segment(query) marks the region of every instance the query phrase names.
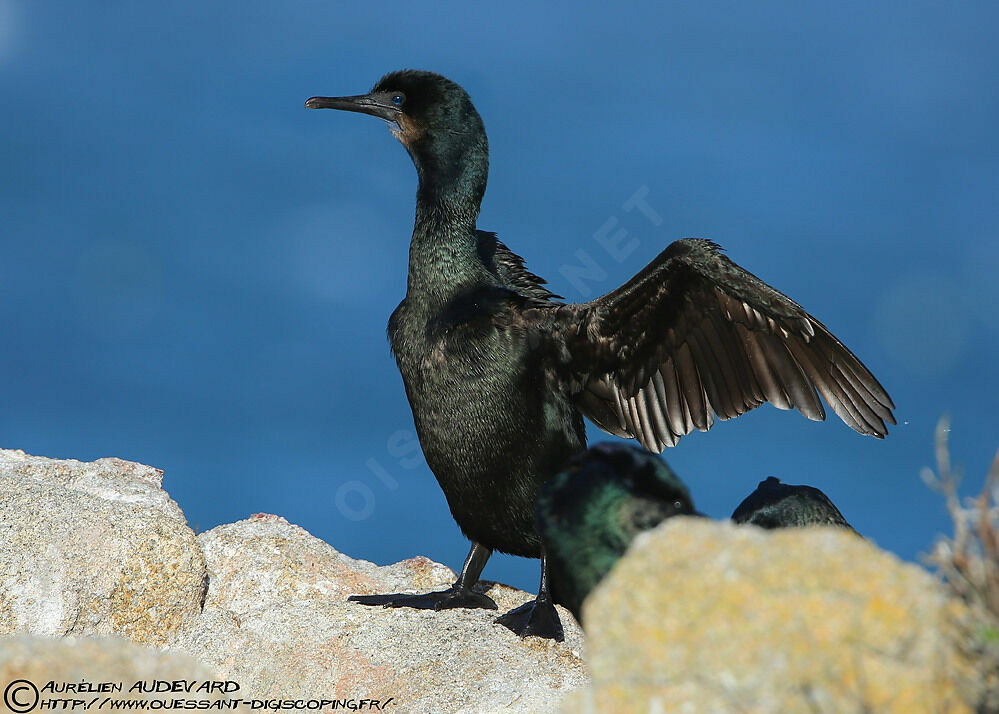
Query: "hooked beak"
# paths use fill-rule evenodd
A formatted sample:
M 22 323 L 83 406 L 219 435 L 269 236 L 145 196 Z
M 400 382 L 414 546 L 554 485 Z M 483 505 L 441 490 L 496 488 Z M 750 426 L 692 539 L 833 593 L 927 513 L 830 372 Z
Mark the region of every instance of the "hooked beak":
M 305 108 L 314 109 L 328 108 L 355 112 L 372 115 L 391 122 L 396 120 L 402 112 L 400 108 L 390 103 L 388 99 L 369 95 L 358 95 L 343 97 L 312 97 L 306 101 Z

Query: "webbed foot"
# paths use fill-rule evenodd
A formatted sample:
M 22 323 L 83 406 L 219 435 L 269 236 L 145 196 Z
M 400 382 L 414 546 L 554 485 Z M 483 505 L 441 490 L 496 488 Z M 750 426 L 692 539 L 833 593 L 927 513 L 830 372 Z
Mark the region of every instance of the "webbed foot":
M 519 607 L 497 618 L 495 622 L 506 627 L 521 637 L 533 636 L 555 640 L 560 642 L 564 640 L 564 634 L 560 619 L 553 603 L 549 598 L 538 598 Z

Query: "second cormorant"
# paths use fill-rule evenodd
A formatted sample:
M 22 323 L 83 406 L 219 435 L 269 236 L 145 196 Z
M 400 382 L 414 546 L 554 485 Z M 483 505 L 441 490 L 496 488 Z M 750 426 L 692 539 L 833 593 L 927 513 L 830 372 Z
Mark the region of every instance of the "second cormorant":
M 548 558 L 553 601 L 568 608 L 582 625 L 582 602 L 625 553 L 637 535 L 655 527 L 668 518 L 680 515 L 699 516 L 683 483 L 661 458 L 635 448 L 609 444 L 597 444 L 585 452 L 575 455 L 564 469 L 541 487 L 537 503 L 537 523 Z M 774 477 L 768 477 L 737 507 L 731 518 L 736 524 L 750 524 L 769 529 L 839 525 L 855 532 L 832 502 L 821 490 L 809 486 L 784 484 Z
M 536 510 L 536 522 L 547 554 L 552 599 L 567 608 L 582 625 L 582 602 L 623 555 L 637 535 L 655 527 L 668 518 L 680 515 L 698 516 L 687 487 L 662 459 L 638 448 L 602 443 L 572 457 L 564 469 L 540 487 Z
M 751 524 L 767 529 L 821 525 L 839 526 L 854 530 L 838 509 L 822 491 L 811 486 L 785 484 L 775 477 L 771 476 L 759 483 L 757 489 L 739 504 L 731 518 L 734 522 L 740 524 Z
M 418 177 L 415 225 L 411 240 L 407 293 L 389 321 L 389 341 L 401 372 L 424 454 L 446 497 L 453 516 L 472 546 L 457 580 L 449 590 L 421 595 L 393 594 L 360 598 L 361 603 L 424 608 L 497 607 L 487 595 L 471 590 L 493 550 L 543 559 L 538 599 L 497 619 L 518 634 L 559 637 L 561 632 L 548 587 L 548 567 L 533 519 L 538 487 L 586 447 L 583 415 L 611 434 L 635 438 L 647 450 L 659 452 L 693 430 L 708 430 L 718 418 L 733 418 L 767 401 L 782 409 L 796 408 L 809 419 L 825 418 L 819 394 L 849 426 L 861 433 L 884 437 L 894 407 L 887 393 L 864 365 L 818 321 L 790 299 L 730 261 L 710 240 L 677 240 L 623 286 L 589 303 L 562 304 L 493 233 L 478 230 L 476 223 L 487 180 L 488 154 L 485 128 L 467 93 L 457 84 L 436 73 L 407 70 L 387 74 L 364 96 L 310 98 L 305 106 L 365 113 L 384 119 L 412 158 Z

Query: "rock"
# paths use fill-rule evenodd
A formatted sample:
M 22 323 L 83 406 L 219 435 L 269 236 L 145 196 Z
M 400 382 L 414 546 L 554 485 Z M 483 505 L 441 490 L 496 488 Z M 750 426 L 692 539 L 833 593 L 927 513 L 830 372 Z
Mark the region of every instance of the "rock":
M 493 621 L 498 611 L 384 609 L 347 602 L 348 595 L 447 588 L 456 574 L 422 556 L 384 567 L 349 557 L 277 516 L 259 515 L 194 536 L 177 506 L 161 488 L 161 471 L 111 458 L 89 463 L 38 458 L 0 450 L 0 634 L 113 635 L 171 651 L 143 649 L 115 639 L 11 638 L 0 642 L 0 686 L 17 679 L 45 681 L 231 680 L 243 700 L 303 700 L 293 707 L 336 712 L 372 699 L 392 712 L 669 712 L 964 712 L 961 682 L 975 681 L 976 666 L 961 657 L 953 627 L 969 615 L 928 573 L 839 528 L 774 531 L 679 517 L 640 537 L 584 604 L 592 685 L 588 687 L 582 633 L 569 614 L 561 610 L 567 641 L 522 640 Z M 503 612 L 530 600 L 529 594 L 496 584 L 482 583 Z
M 118 681 L 146 678 L 204 679 L 217 676 L 238 682 L 243 699 L 342 700 L 319 708 L 327 710 L 350 708 L 345 700 L 392 699 L 391 711 L 553 711 L 562 694 L 585 682 L 581 631 L 563 610 L 566 643 L 520 639 L 493 621 L 498 612 L 454 610 L 440 613 L 402 609 L 370 608 L 346 601 L 348 594 L 422 590 L 448 586 L 456 576 L 451 570 L 420 556 L 385 568 L 350 558 L 279 517 L 259 515 L 194 537 L 178 507 L 161 488 L 162 471 L 112 458 L 86 463 L 32 457 L 18 451 L 0 451 L 0 634 L 69 635 L 118 635 L 139 643 L 168 646 L 175 656 L 130 647 L 119 640 L 7 639 L 0 657 L 7 679 Z M 529 594 L 492 583 L 489 594 L 506 610 L 529 600 Z M 145 675 L 161 663 L 176 663 L 175 675 Z M 135 671 L 121 668 L 135 656 Z M 181 652 L 203 663 L 200 669 Z
M 160 644 L 187 619 L 199 612 L 205 591 L 206 573 L 203 554 L 178 505 L 161 489 L 162 471 L 117 459 L 103 459 L 90 463 L 29 456 L 20 451 L 0 451 L 0 634 L 27 633 L 47 635 L 118 635 L 141 643 Z
M 677 517 L 639 538 L 584 604 L 592 688 L 574 693 L 564 701 L 562 712 L 808 712 L 971 712 L 961 697 L 959 683 L 973 665 L 957 653 L 952 628 L 966 613 L 926 571 L 883 551 L 853 533 L 834 528 L 776 531 Z
M 19 711 L 43 710 L 42 706 L 27 707 L 42 700 L 60 699 L 71 700 L 83 699 L 89 704 L 94 697 L 100 697 L 99 701 L 91 705 L 95 711 L 107 711 L 112 708 L 102 701 L 105 697 L 117 700 L 142 699 L 148 700 L 181 698 L 186 701 L 215 701 L 221 696 L 200 694 L 195 690 L 206 681 L 219 681 L 215 673 L 186 654 L 161 651 L 116 638 L 70 638 L 60 639 L 23 635 L 0 640 L 0 686 L 4 687 L 5 703 L 20 704 Z M 183 694 L 129 691 L 137 681 L 148 682 L 157 680 L 196 682 L 192 691 Z M 79 693 L 66 691 L 62 683 L 80 684 L 84 682 L 99 687 L 101 683 L 122 684 L 121 691 Z M 64 706 L 60 704 L 52 708 L 82 711 L 85 705 Z M 56 685 L 46 691 L 49 681 Z
M 221 526 L 198 536 L 208 561 L 210 584 L 204 610 L 188 627 L 175 633 L 171 646 L 192 654 L 261 699 L 275 698 L 392 700 L 390 709 L 399 712 L 537 712 L 554 711 L 563 694 L 587 681 L 581 657 L 582 633 L 569 614 L 561 610 L 567 638 L 564 643 L 519 638 L 492 622 L 498 612 L 482 610 L 427 611 L 368 607 L 346 601 L 348 595 L 446 588 L 456 578 L 453 571 L 422 556 L 384 567 L 347 557 L 302 529 L 276 516 L 259 515 L 237 523 Z M 529 594 L 494 583 L 488 591 L 503 611 L 530 600 Z

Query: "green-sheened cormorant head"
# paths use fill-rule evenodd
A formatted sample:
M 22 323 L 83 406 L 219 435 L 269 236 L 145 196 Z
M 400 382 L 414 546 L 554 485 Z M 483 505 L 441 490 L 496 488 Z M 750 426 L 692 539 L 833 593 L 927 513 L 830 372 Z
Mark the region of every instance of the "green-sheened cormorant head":
M 599 444 L 573 458 L 567 468 L 546 483 L 539 494 L 536 513 L 538 529 L 544 543 L 551 570 L 550 585 L 554 601 L 567 607 L 580 620 L 582 602 L 624 553 L 636 535 L 675 515 L 697 515 L 687 488 L 661 458 L 635 447 Z
M 733 513 L 732 520 L 740 524 L 746 523 L 769 529 L 823 525 L 841 526 L 853 530 L 841 513 L 825 494 L 820 490 L 811 486 L 785 484 L 772 476 L 759 483 L 757 489 L 743 500 Z
M 488 145 L 484 124 L 465 90 L 456 83 L 436 73 L 413 70 L 402 70 L 387 74 L 378 81 L 369 93 L 362 95 L 335 97 L 312 97 L 305 102 L 306 108 L 328 108 L 363 113 L 382 118 L 389 126 L 392 133 L 408 151 L 418 171 L 422 191 L 427 194 L 439 194 L 456 190 L 481 201 L 488 171 Z

